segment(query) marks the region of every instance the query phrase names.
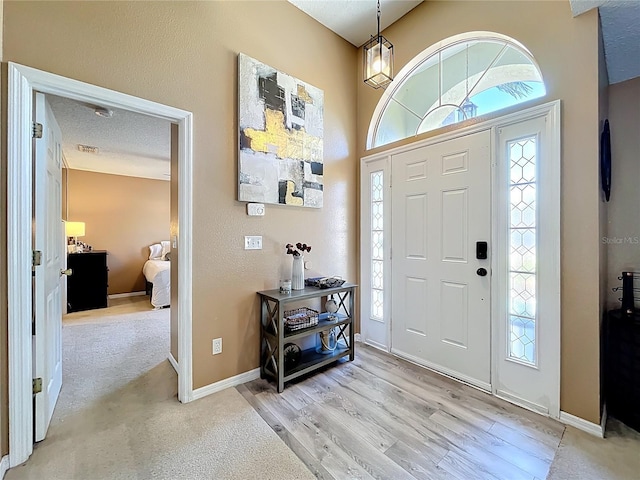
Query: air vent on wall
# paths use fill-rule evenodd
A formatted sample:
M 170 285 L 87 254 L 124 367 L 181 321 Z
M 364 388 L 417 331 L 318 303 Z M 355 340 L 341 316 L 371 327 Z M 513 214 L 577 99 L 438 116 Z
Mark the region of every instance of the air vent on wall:
M 86 145 L 78 144 L 78 150 L 82 152 L 87 153 L 97 154 L 99 153 L 99 149 L 98 147 Z

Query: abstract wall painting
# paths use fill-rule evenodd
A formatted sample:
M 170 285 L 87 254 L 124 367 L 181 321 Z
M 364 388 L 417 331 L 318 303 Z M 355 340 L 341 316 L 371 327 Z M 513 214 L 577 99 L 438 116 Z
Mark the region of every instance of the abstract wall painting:
M 323 112 L 324 94 L 322 90 L 266 65 L 244 54 L 239 54 L 239 200 L 244 201 L 320 208 L 323 204 Z

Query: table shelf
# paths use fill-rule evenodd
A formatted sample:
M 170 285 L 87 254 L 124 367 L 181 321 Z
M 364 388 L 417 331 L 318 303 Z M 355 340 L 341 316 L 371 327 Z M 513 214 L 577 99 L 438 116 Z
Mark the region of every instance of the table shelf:
M 334 352 L 324 354 L 322 353 L 318 353 L 315 348 L 312 348 L 302 351 L 302 354 L 300 363 L 290 370 L 285 369 L 284 382 L 289 381 L 307 373 L 315 370 L 323 366 L 333 362 L 345 356 L 350 354 L 350 349 L 344 345 L 344 347 L 338 346 Z
M 336 314 L 337 320 L 328 320 L 329 313 L 321 313 L 319 316 L 319 320 L 317 325 L 297 330 L 289 331 L 285 330 L 284 339 L 291 340 L 307 336 L 329 328 L 342 325 L 351 321 L 350 317 L 343 314 Z
M 347 356 L 353 361 L 355 355 L 354 310 L 354 296 L 357 285 L 344 283 L 341 287 L 322 289 L 315 287 L 308 287 L 299 291 L 294 291 L 290 294 L 282 294 L 277 290 L 257 292 L 260 297 L 261 305 L 261 378 L 271 378 L 276 382 L 278 392 L 282 392 L 286 382 L 311 372 Z M 317 325 L 298 330 L 286 331 L 284 324 L 283 313 L 287 305 L 321 297 L 332 297 L 338 305 L 338 312 L 335 313 L 336 319 L 329 319 L 330 314 L 326 312 L 320 313 Z M 284 359 L 283 348 L 286 343 L 314 335 L 331 328 L 336 329 L 336 351 L 329 353 L 319 353 L 313 348 L 302 350 L 300 362 L 288 370 L 284 368 Z

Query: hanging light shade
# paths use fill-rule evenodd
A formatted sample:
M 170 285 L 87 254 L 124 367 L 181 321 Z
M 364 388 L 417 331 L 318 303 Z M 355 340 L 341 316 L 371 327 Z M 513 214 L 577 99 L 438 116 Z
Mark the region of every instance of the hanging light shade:
M 377 35 L 372 37 L 363 47 L 363 68 L 364 82 L 376 89 L 386 87 L 393 79 L 393 46 L 385 37 L 380 34 L 380 1 L 378 0 L 377 5 Z

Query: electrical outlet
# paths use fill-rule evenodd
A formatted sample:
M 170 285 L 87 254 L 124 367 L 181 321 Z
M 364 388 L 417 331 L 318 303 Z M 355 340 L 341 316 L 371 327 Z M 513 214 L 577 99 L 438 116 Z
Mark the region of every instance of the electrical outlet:
M 216 355 L 222 353 L 222 338 L 216 338 L 218 339 L 213 339 L 212 345 L 213 347 L 212 351 L 213 355 Z
M 244 239 L 244 249 L 247 250 L 261 250 L 262 248 L 262 236 L 245 236 Z

